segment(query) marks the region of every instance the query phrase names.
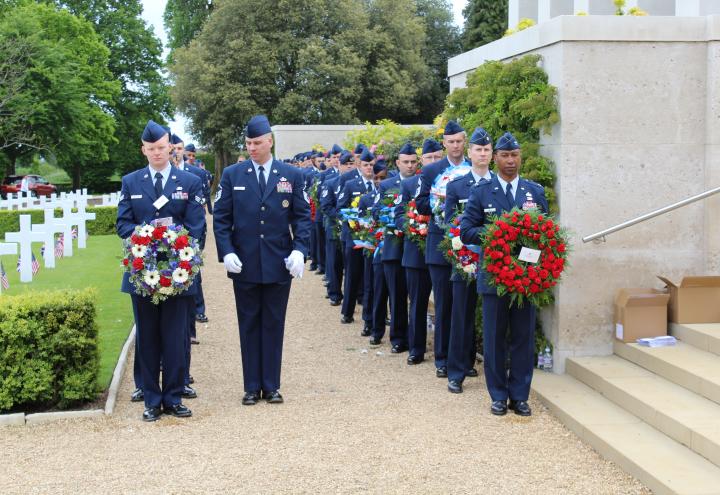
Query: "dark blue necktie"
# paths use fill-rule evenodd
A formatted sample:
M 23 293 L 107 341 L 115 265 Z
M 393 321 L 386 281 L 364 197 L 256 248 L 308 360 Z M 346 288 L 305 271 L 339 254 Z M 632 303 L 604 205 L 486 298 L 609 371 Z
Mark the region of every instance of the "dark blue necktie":
M 162 194 L 163 189 L 162 184 L 162 174 L 158 171 L 155 175 L 155 188 L 156 196 L 159 198 Z
M 367 182 L 366 183 L 366 193 L 370 193 L 372 190 L 371 182 L 369 181 Z
M 506 190 L 506 197 L 510 206 L 514 206 L 515 201 L 512 192 L 512 184 L 508 182 Z
M 266 187 L 266 181 L 264 173 L 264 167 L 260 166 L 258 170 L 259 170 L 259 178 L 258 176 L 259 181 L 260 193 L 264 195 Z

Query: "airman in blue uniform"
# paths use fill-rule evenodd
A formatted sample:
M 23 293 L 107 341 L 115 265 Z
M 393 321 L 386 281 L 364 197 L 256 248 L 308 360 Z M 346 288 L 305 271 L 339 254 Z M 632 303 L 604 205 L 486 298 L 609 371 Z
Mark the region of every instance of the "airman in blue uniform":
M 448 390 L 453 393 L 462 393 L 462 383 L 467 376 L 477 376 L 477 371 L 474 366 L 476 352 L 475 337 L 475 313 L 478 295 L 475 286 L 470 284 L 458 273 L 453 272 L 451 277 L 452 289 L 452 311 L 447 363 L 448 369 Z M 462 214 L 472 188 L 479 182 L 491 180 L 493 175 L 488 168 L 492 157 L 492 139 L 484 129 L 477 127 L 469 140 L 468 155 L 472 163 L 471 172 L 450 182 L 446 187 L 445 222 L 449 223 L 457 214 Z
M 436 222 L 430 203 L 430 191 L 436 178 L 449 167 L 461 165 L 466 162 L 464 155 L 465 139 L 465 131 L 456 121 L 449 121 L 444 130 L 443 141 L 448 156 L 439 161 L 422 167 L 417 193 L 415 197 L 417 209 L 420 214 L 431 216 L 426 243 L 425 259 L 431 276 L 435 309 L 435 338 L 434 343 L 436 376 L 440 378 L 447 378 L 447 357 L 451 319 L 452 301 L 452 293 L 450 281 L 451 267 L 438 248 L 444 236 L 444 231 Z
M 505 415 L 509 406 L 520 416 L 531 416 L 531 409 L 527 402 L 531 383 L 534 363 L 534 339 L 536 311 L 532 304 L 527 303 L 522 307 L 511 303 L 508 295 L 498 297 L 496 289 L 485 283 L 486 272 L 480 268 L 478 273 L 477 288 L 482 297 L 484 368 L 487 386 L 492 401 L 491 412 L 496 415 Z M 461 239 L 467 245 L 481 245 L 485 226 L 490 222 L 490 218 L 517 207 L 524 210 L 537 209 L 547 213 L 548 205 L 542 186 L 519 176 L 522 159 L 520 145 L 511 133 L 506 133 L 496 141 L 494 153 L 497 175 L 490 181 L 482 181 L 473 187 L 461 220 Z M 508 356 L 510 361 L 510 369 L 505 368 Z
M 245 395 L 242 401 L 243 405 L 254 405 L 262 398 L 271 403 L 282 403 L 283 398 L 279 391 L 285 318 L 292 277 L 302 277 L 308 249 L 311 225 L 309 201 L 305 192 L 302 173 L 294 167 L 273 159 L 271 152 L 273 141 L 270 124 L 266 116 L 261 115 L 250 118 L 245 132 L 245 144 L 251 159 L 228 167 L 223 172 L 216 198 L 214 217 L 214 231 L 219 258 L 224 264 L 233 283 L 240 337 Z
M 194 307 L 195 286 L 179 296 L 171 297 L 156 305 L 149 298 L 138 295 L 129 281 L 129 274 L 125 272 L 121 290 L 131 296 L 136 327 L 137 353 L 135 358 L 138 362 L 145 407 L 142 420 L 154 421 L 160 418 L 161 412 L 179 417 L 187 417 L 193 413 L 181 403 L 187 364 L 185 344 L 188 326 L 189 308 Z M 204 213 L 201 180 L 193 174 L 175 169 L 170 164 L 170 137 L 164 128 L 150 120 L 142 135 L 142 150 L 150 165 L 123 177 L 116 227 L 118 235 L 124 239 L 132 235 L 136 226 L 160 220 L 185 226 L 193 238 L 200 239 L 206 230 Z M 160 359 L 163 367 L 162 386 L 160 380 Z

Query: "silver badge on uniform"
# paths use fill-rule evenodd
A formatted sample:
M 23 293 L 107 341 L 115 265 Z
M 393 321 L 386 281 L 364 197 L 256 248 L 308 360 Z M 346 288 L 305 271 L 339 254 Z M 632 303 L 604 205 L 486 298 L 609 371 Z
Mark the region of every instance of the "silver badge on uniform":
M 288 200 L 287 199 L 282 201 L 282 206 L 285 208 L 289 207 L 289 203 L 290 204 Z
M 416 198 L 419 194 L 421 190 L 422 186 L 422 179 L 421 176 L 418 180 L 417 189 L 416 187 L 415 196 Z
M 219 201 L 221 199 L 222 195 L 222 186 L 219 186 L 215 196 L 215 202 Z

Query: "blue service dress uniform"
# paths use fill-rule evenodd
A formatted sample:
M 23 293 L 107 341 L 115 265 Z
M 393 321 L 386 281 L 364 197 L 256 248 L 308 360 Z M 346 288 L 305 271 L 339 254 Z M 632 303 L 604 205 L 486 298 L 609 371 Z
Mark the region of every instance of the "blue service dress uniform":
M 342 286 L 344 267 L 343 253 L 341 241 L 340 237 L 336 234 L 336 226 L 338 221 L 336 205 L 338 196 L 340 192 L 337 184 L 339 176 L 336 170 L 329 178 L 326 178 L 323 184 L 323 190 L 320 198 L 320 202 L 323 212 L 325 232 L 326 248 L 326 275 L 328 282 L 328 294 L 331 302 L 338 304 L 343 300 Z
M 307 256 L 311 224 L 309 203 L 305 194 L 303 177 L 299 170 L 274 159 L 269 167 L 265 192 L 261 194 L 257 173 L 252 161 L 248 160 L 228 167 L 223 171 L 214 211 L 214 231 L 219 258 L 221 262 L 226 254 L 235 253 L 242 263 L 241 273 L 227 273 L 233 282 L 240 337 L 244 385 L 245 391 L 270 393 L 280 389 L 281 363 L 285 318 L 292 277 L 286 268 L 284 260 L 294 249 Z
M 401 264 L 403 253 L 403 240 L 397 236 L 387 234 L 384 240 L 382 252 L 382 263 L 389 296 L 389 303 L 391 315 L 390 322 L 390 340 L 393 347 L 397 346 L 400 351 L 408 350 L 408 292 L 405 271 Z M 378 195 L 380 200 L 373 211 L 377 216 L 380 212 L 381 202 L 394 197 L 396 193 L 400 194 L 401 176 L 396 176 L 383 180 L 378 187 Z M 384 331 L 384 325 L 380 334 L 374 337 L 382 338 Z
M 317 231 L 314 224 L 315 220 L 312 219 L 313 223 L 310 236 L 309 253 L 309 258 L 311 259 L 311 263 L 310 267 L 311 271 L 319 269 L 318 258 L 318 252 Z M 312 188 L 319 173 L 314 167 L 309 167 L 309 168 L 302 170 L 305 182 L 305 192 L 309 195 Z
M 476 353 L 475 324 L 475 313 L 478 295 L 474 285 L 467 282 L 460 274 L 453 272 L 451 280 L 453 298 L 447 364 L 448 370 L 448 380 L 462 383 L 468 371 L 473 368 Z M 472 172 L 464 176 L 459 177 L 449 183 L 446 188 L 445 219 L 446 223 L 450 222 L 457 212 L 462 214 L 473 186 L 477 183 L 474 176 Z M 492 177 L 492 172 L 488 171 L 487 176 L 479 179 L 483 181 Z
M 504 401 L 508 399 L 518 401 L 528 401 L 534 363 L 534 338 L 536 314 L 536 308 L 529 303 L 521 307 L 511 305 L 509 296 L 498 297 L 496 290 L 485 282 L 486 272 L 480 268 L 478 274 L 477 287 L 478 293 L 482 294 L 484 368 L 488 390 L 493 401 Z M 548 205 L 542 186 L 533 182 L 519 178 L 513 202 L 509 202 L 497 176 L 490 181 L 480 183 L 472 188 L 468 202 L 461 220 L 461 239 L 467 245 L 478 245 L 482 243 L 482 236 L 491 216 L 498 215 L 515 207 L 522 208 L 525 203 L 533 203 L 543 212 L 548 213 Z M 508 374 L 505 366 L 509 351 L 510 369 Z M 510 332 L 509 338 L 506 343 L 506 333 L 509 325 Z
M 430 273 L 435 307 L 435 364 L 437 369 L 446 369 L 447 363 L 452 305 L 452 290 L 450 281 L 451 267 L 438 247 L 444 236 L 444 230 L 437 225 L 430 205 L 430 191 L 435 179 L 452 165 L 446 156 L 442 160 L 422 167 L 419 183 L 419 190 L 415 198 L 417 209 L 420 214 L 431 216 L 426 243 L 425 259 Z
M 194 307 L 195 284 L 179 296 L 170 297 L 156 306 L 150 298 L 137 295 L 129 281 L 129 273 L 124 273 L 121 291 L 130 294 L 136 323 L 136 386 L 144 391 L 145 408 L 171 407 L 180 403 L 185 382 L 187 362 L 186 350 L 189 308 Z M 183 224 L 193 238 L 200 239 L 204 234 L 206 225 L 202 201 L 202 185 L 200 179 L 191 173 L 171 168 L 169 177 L 163 188 L 163 195 L 170 200 L 158 210 L 153 204 L 159 198 L 154 187 L 154 170 L 149 166 L 123 176 L 116 226 L 117 234 L 124 239 L 132 235 L 136 226 L 161 218 L 171 217 L 174 224 Z M 161 357 L 163 369 L 162 387 L 160 383 L 160 367 Z
M 365 328 L 373 329 L 374 323 L 375 310 L 374 303 L 374 269 L 373 262 L 375 257 L 375 253 L 369 253 L 366 249 L 361 250 L 363 257 L 364 272 L 363 283 L 363 304 L 362 317 L 365 324 Z M 374 204 L 377 196 L 377 191 L 362 195 L 358 204 L 359 216 L 365 216 Z M 383 326 L 384 322 L 385 315 L 383 316 Z
M 410 303 L 408 333 L 409 356 L 424 360 L 427 344 L 427 317 L 430 295 L 432 288 L 431 280 L 424 254 L 416 243 L 407 238 L 403 238 L 403 254 L 401 263 L 406 275 L 408 294 Z M 404 229 L 406 204 L 415 196 L 419 177 L 417 175 L 402 181 L 401 186 L 401 202 L 396 208 L 396 224 L 399 230 Z
M 326 274 L 326 253 L 327 249 L 326 240 L 326 233 L 324 223 L 324 214 L 320 204 L 316 204 L 316 215 L 314 221 L 314 229 L 316 233 L 317 245 L 318 273 Z M 338 172 L 333 168 L 318 172 L 316 179 L 318 203 L 320 203 L 320 199 L 324 190 L 324 181 L 332 169 L 334 175 Z

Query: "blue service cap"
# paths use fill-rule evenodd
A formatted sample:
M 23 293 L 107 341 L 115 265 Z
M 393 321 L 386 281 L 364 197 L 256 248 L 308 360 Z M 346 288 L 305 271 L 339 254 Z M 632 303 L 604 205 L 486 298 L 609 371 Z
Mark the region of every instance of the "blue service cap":
M 189 143 L 189 144 L 185 146 L 185 151 L 192 152 L 196 152 L 196 148 L 194 144 L 193 143 Z
M 485 129 L 480 127 L 476 127 L 469 141 L 470 144 L 485 145 L 492 144 L 492 140 L 490 136 Z
M 360 143 L 359 143 L 355 146 L 354 150 L 354 153 L 357 154 L 361 154 L 364 149 L 366 149 L 366 147 L 364 144 Z
M 422 153 L 423 154 L 431 153 L 443 150 L 442 145 L 432 138 L 428 138 L 423 142 Z
M 338 145 L 337 144 L 333 144 L 333 145 L 329 152 L 329 155 L 341 154 L 343 153 L 343 149 Z
M 514 136 L 509 132 L 505 132 L 497 141 L 495 147 L 495 151 L 502 150 L 513 150 L 520 149 L 520 145 Z
M 374 166 L 373 167 L 373 173 L 376 174 L 380 173 L 382 171 L 387 169 L 387 165 L 385 160 L 383 159 L 378 159 Z
M 348 151 L 342 151 L 342 153 L 339 159 L 339 160 L 341 164 L 345 164 L 350 160 L 354 158 L 353 154 Z
M 452 135 L 464 132 L 464 129 L 455 121 L 451 120 L 446 124 L 443 135 Z
M 172 134 L 170 140 L 170 142 L 174 145 L 178 144 L 183 143 L 183 141 L 180 137 L 175 134 Z
M 158 124 L 152 120 L 149 120 L 145 127 L 141 137 L 141 140 L 145 142 L 152 143 L 156 142 L 166 135 L 168 134 L 163 126 Z
M 247 123 L 245 135 L 251 139 L 259 137 L 268 134 L 272 132 L 270 124 L 268 118 L 264 115 L 255 115 Z
M 359 158 L 360 158 L 361 161 L 369 162 L 375 159 L 374 155 L 369 149 L 365 148 L 362 152 Z
M 406 142 L 400 149 L 398 153 L 398 154 L 411 155 L 415 155 L 417 154 L 416 149 L 410 142 Z

